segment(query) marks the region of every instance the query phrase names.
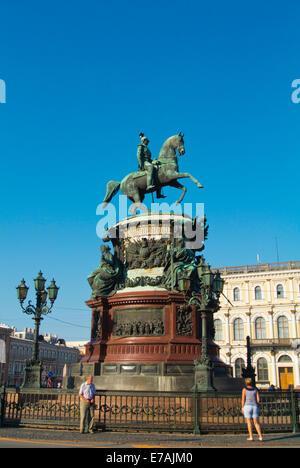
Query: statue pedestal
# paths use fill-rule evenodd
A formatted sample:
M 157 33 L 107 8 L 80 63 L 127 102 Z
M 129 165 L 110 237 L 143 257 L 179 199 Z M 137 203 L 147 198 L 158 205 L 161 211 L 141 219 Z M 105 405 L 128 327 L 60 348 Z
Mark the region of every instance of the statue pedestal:
M 93 324 L 96 318 L 102 323 L 101 336 L 96 340 L 86 345 L 86 355 L 82 363 L 101 362 L 100 370 L 101 377 L 94 379 L 96 386 L 100 385 L 102 389 L 122 389 L 127 390 L 132 388 L 132 382 L 145 390 L 153 390 L 153 382 L 156 381 L 155 389 L 166 390 L 190 390 L 194 367 L 194 359 L 201 354 L 201 342 L 198 337 L 197 329 L 198 321 L 195 308 L 191 306 L 188 312 L 182 307 L 186 304 L 182 293 L 159 290 L 155 291 L 149 291 L 120 292 L 110 298 L 100 298 L 87 301 L 87 305 L 92 308 Z M 217 357 L 218 347 L 213 343 L 209 343 L 209 352 L 211 356 Z
M 202 271 L 204 263 L 204 258 L 197 259 L 194 252 L 186 247 L 183 237 L 178 237 L 178 228 L 186 223 L 192 224 L 192 219 L 177 215 L 148 214 L 131 217 L 121 222 L 110 230 L 106 240 L 111 241 L 114 247 L 114 255 L 104 248 L 101 265 L 89 277 L 89 282 L 92 288 L 92 298 L 86 302 L 92 312 L 91 329 L 91 340 L 86 346 L 86 353 L 80 365 L 73 366 L 71 371 L 74 378 L 75 387 L 78 387 L 88 374 L 93 374 L 96 388 L 100 390 L 180 391 L 190 391 L 195 382 L 194 377 L 195 369 L 194 360 L 201 358 L 202 323 L 198 307 L 187 302 L 192 292 L 201 298 L 198 291 L 200 282 L 197 268 Z M 214 367 L 222 368 L 224 376 L 229 368 L 218 359 L 219 347 L 212 341 L 213 333 L 213 307 L 207 311 L 207 357 L 214 363 Z
M 81 369 L 77 368 L 77 376 L 73 372 L 76 387 L 83 381 L 86 375 L 93 374 L 96 388 L 100 390 L 120 390 L 161 391 L 190 391 L 194 383 L 194 360 L 201 356 L 201 324 L 195 307 L 186 308 L 185 298 L 182 293 L 163 290 L 119 292 L 110 298 L 97 298 L 87 301 L 87 305 L 92 309 L 92 330 L 99 330 L 99 336 L 86 345 L 86 353 L 81 362 Z M 219 348 L 213 341 L 208 341 L 208 354 L 216 366 L 221 366 L 226 374 L 226 367 L 218 358 Z

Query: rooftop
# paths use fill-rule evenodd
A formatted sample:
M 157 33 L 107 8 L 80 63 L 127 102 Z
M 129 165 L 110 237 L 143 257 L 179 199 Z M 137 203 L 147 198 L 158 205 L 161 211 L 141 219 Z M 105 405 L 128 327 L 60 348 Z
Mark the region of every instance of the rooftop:
M 288 261 L 286 262 L 272 263 L 256 264 L 252 265 L 232 266 L 228 267 L 214 268 L 213 271 L 219 271 L 223 275 L 243 274 L 248 273 L 270 272 L 274 271 L 293 270 L 300 269 L 300 261 Z

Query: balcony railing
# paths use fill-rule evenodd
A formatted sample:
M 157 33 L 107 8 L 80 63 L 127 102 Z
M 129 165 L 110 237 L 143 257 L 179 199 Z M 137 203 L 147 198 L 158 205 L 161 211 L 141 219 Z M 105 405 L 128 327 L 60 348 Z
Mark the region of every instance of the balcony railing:
M 234 266 L 228 267 L 214 268 L 213 271 L 219 271 L 223 275 L 243 274 L 247 273 L 268 272 L 276 271 L 281 270 L 291 270 L 300 269 L 300 261 L 287 261 L 289 262 L 272 263 L 258 264 L 250 265 Z
M 260 346 L 265 347 L 275 347 L 273 346 L 279 347 L 284 346 L 284 347 L 288 346 L 289 347 L 291 346 L 293 341 L 295 341 L 291 338 L 282 338 L 280 339 L 251 339 L 251 347 L 256 347 Z

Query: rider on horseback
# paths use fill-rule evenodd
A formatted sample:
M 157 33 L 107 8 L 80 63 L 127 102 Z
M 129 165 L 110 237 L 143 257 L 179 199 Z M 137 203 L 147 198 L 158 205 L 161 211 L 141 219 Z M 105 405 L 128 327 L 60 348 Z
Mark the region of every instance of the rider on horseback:
M 103 202 L 105 208 L 120 189 L 127 198 L 134 203 L 142 203 L 146 193 L 152 192 L 156 190 L 158 198 L 165 198 L 161 193 L 162 186 L 171 186 L 182 190 L 182 194 L 175 204 L 180 204 L 186 192 L 186 187 L 178 182 L 178 179 L 184 178 L 188 178 L 194 182 L 198 188 L 204 187 L 197 179 L 187 172 L 180 172 L 178 166 L 178 159 L 176 150 L 180 156 L 185 154 L 183 135 L 180 133 L 169 137 L 164 143 L 159 153 L 158 161 L 152 161 L 150 151 L 147 147 L 149 140 L 143 138 L 145 134 L 140 134 L 141 139 L 141 143 L 138 148 L 137 156 L 139 163 L 139 170 L 126 175 L 121 181 L 110 180 L 107 184 L 106 193 Z M 159 170 L 156 169 L 159 164 Z
M 147 137 L 142 133 L 139 134 L 142 143 L 138 145 L 137 156 L 140 171 L 147 171 L 147 186 L 146 190 L 151 190 L 156 189 L 157 198 L 165 198 L 165 196 L 161 194 L 161 187 L 158 181 L 158 165 L 153 162 L 151 158 L 151 152 L 147 145 L 148 145 L 149 141 Z

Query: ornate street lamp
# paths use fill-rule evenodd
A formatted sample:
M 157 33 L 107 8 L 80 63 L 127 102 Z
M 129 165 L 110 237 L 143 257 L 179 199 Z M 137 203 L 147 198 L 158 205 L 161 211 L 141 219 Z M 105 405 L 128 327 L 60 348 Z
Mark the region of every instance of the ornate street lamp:
M 220 295 L 221 294 L 223 293 L 223 289 L 225 281 L 221 276 L 220 272 L 218 271 L 217 271 L 214 276 L 213 283 L 213 289 L 215 293 Z
M 255 378 L 256 376 L 254 367 L 252 366 L 251 359 L 251 346 L 250 337 L 248 336 L 246 337 L 247 357 L 247 364 L 246 368 L 243 368 L 242 371 L 242 376 L 244 379 L 247 378 L 251 378 L 252 384 L 254 387 L 255 385 Z
M 213 386 L 213 369 L 208 354 L 208 348 L 207 344 L 208 340 L 207 333 L 207 328 L 208 314 L 212 314 L 218 303 L 219 297 L 223 290 L 224 282 L 218 270 L 216 273 L 212 272 L 210 266 L 204 262 L 202 258 L 197 268 L 198 276 L 200 280 L 200 290 L 199 294 L 192 293 L 192 295 L 188 301 L 188 305 L 192 305 L 196 307 L 197 312 L 200 314 L 202 323 L 201 350 L 201 354 L 200 359 L 195 359 L 194 363 L 195 367 L 195 383 L 192 389 L 194 391 L 206 392 L 216 390 Z
M 210 288 L 211 288 L 212 285 L 214 280 L 214 274 L 211 270 L 209 265 L 208 264 L 204 264 L 202 267 L 202 274 L 201 278 L 204 285 Z
M 46 280 L 43 276 L 41 270 L 38 275 L 34 280 L 36 295 L 36 303 L 35 307 L 29 300 L 27 307 L 22 306 L 25 300 L 29 289 L 26 285 L 24 279 L 21 282 L 17 288 L 17 295 L 23 312 L 29 315 L 33 315 L 33 319 L 35 322 L 35 327 L 33 349 L 31 360 L 26 361 L 24 380 L 22 388 L 41 388 L 41 376 L 42 368 L 41 361 L 39 361 L 39 339 L 38 341 L 40 324 L 41 320 L 43 320 L 42 315 L 46 315 L 50 313 L 58 294 L 58 288 L 55 283 L 54 278 L 47 289 L 48 293 L 45 289 Z M 47 295 L 51 304 L 49 308 L 47 305 Z
M 17 289 L 17 295 L 19 300 L 21 304 L 22 305 L 27 296 L 28 290 L 29 288 L 26 286 L 25 281 L 23 278 L 20 284 L 16 289 Z
M 194 385 L 191 390 L 197 392 L 206 392 L 215 391 L 215 388 L 213 386 L 213 379 L 212 368 L 208 354 L 208 350 L 207 343 L 208 340 L 207 335 L 207 314 L 208 312 L 207 307 L 209 303 L 210 292 L 206 288 L 202 290 L 202 295 L 197 295 L 193 294 L 191 298 L 189 299 L 188 304 L 196 307 L 196 310 L 200 313 L 202 324 L 201 349 L 201 354 L 200 359 L 194 359 Z
M 53 305 L 55 300 L 56 300 L 59 288 L 56 286 L 54 278 L 51 282 L 49 287 L 47 288 L 48 292 L 48 297 L 53 307 Z

